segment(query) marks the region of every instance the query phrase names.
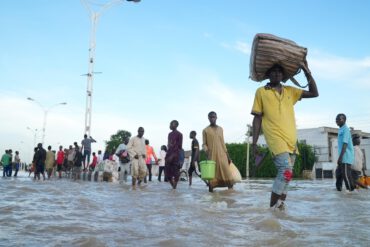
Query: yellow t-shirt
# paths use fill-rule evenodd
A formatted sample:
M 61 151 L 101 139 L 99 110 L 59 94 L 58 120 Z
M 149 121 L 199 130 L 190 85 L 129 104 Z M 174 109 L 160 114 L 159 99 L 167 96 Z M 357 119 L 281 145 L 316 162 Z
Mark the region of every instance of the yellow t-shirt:
M 262 129 L 268 146 L 271 152 L 276 155 L 286 152 L 292 153 L 296 152 L 296 145 L 297 139 L 295 118 L 294 109 L 294 104 L 301 98 L 303 90 L 289 86 L 282 86 L 282 93 L 280 94 L 275 90 L 270 88 L 260 87 L 256 92 L 254 102 L 252 109 L 252 114 L 262 114 Z

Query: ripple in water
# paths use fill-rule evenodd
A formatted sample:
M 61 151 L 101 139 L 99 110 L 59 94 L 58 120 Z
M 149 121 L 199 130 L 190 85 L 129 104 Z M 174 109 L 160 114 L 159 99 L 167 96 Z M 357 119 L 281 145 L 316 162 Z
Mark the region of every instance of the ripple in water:
M 83 181 L 74 182 L 67 179 L 34 182 L 27 174 L 21 173 L 19 178 L 0 179 L 0 189 L 2 196 L 0 203 L 0 245 L 7 246 L 195 246 L 342 246 L 347 243 L 356 246 L 368 246 L 370 233 L 369 222 L 369 192 L 363 190 L 357 193 L 347 194 L 334 191 L 334 180 L 303 181 L 294 181 L 288 194 L 287 209 L 284 213 L 272 211 L 268 208 L 272 180 L 248 180 L 236 185 L 234 191 L 225 189 L 215 189 L 215 193 L 209 193 L 207 188 L 199 178 L 194 178 L 193 186 L 189 188 L 187 182 L 180 182 L 177 190 L 173 191 L 168 183 L 153 181 L 143 187 L 133 190 L 129 184 L 100 183 Z M 353 232 L 359 232 L 359 236 L 353 238 Z

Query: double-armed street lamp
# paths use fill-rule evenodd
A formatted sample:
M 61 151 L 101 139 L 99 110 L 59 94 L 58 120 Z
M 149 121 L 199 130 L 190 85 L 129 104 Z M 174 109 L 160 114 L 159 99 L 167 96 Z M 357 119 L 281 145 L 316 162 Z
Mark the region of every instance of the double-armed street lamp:
M 86 102 L 85 121 L 85 132 L 89 137 L 91 134 L 92 102 L 93 86 L 94 74 L 98 73 L 94 71 L 95 56 L 96 40 L 96 32 L 97 26 L 99 19 L 103 12 L 115 5 L 125 2 L 122 0 L 114 0 L 108 1 L 104 4 L 99 4 L 100 8 L 95 12 L 91 6 L 95 2 L 87 0 L 81 0 L 82 3 L 86 8 L 90 16 L 91 22 L 90 42 L 89 47 L 88 72 L 89 73 L 84 74 L 87 78 Z M 141 0 L 125 0 L 128 2 L 132 2 L 137 3 Z
M 44 113 L 43 121 L 42 136 L 42 144 L 44 144 L 45 137 L 45 133 L 47 118 L 48 112 L 53 108 L 59 105 L 65 105 L 68 103 L 64 102 L 57 103 L 47 108 L 42 105 L 41 103 L 30 97 L 29 97 L 26 99 L 34 102 L 39 105 L 42 109 Z

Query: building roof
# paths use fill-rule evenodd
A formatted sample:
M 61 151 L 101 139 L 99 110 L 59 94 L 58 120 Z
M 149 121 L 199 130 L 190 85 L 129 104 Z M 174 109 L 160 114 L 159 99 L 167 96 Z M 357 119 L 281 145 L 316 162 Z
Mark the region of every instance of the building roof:
M 298 131 L 312 130 L 319 129 L 320 129 L 322 133 L 325 133 L 337 135 L 338 133 L 339 128 L 329 127 L 323 126 L 321 127 L 312 128 L 298 129 Z M 357 130 L 352 127 L 350 127 L 350 129 L 353 136 L 354 134 L 358 135 L 363 139 L 370 139 L 370 133 L 362 131 L 363 130 Z

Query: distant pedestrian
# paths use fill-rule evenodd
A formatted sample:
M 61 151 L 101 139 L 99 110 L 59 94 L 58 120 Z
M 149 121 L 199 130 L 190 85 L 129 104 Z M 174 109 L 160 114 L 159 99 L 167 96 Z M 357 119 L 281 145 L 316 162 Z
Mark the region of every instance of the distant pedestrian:
M 13 166 L 13 156 L 12 149 L 10 149 L 8 150 L 9 160 L 10 158 L 7 174 L 7 176 L 10 177 L 12 176 Z
M 72 171 L 73 174 L 74 161 L 76 153 L 76 149 L 71 145 L 69 145 L 68 153 L 67 158 L 67 167 L 66 171 L 69 175 Z
M 158 164 L 158 160 L 156 155 L 152 146 L 149 145 L 149 140 L 147 139 L 145 140 L 146 150 L 146 164 L 149 175 L 148 180 L 151 181 L 152 181 L 152 158 L 154 158 L 155 162 L 155 164 Z M 146 180 L 146 175 L 145 178 Z
M 45 172 L 44 174 L 45 169 L 46 151 L 43 147 L 41 143 L 39 143 L 37 147 L 38 147 L 37 151 L 35 155 L 35 163 L 36 167 L 35 171 L 35 175 L 34 179 L 36 179 L 40 180 L 40 174 L 42 175 L 44 180 L 45 180 Z
M 161 181 L 161 177 L 163 171 L 164 174 L 165 164 L 165 159 L 167 151 L 167 149 L 166 145 L 162 145 L 161 147 L 159 163 L 159 166 L 158 181 L 162 182 Z M 164 181 L 167 182 L 167 180 L 165 178 L 165 174 L 164 176 Z
M 103 160 L 103 155 L 101 150 L 98 150 L 97 157 L 97 164 L 100 164 Z
M 127 149 L 127 146 L 129 142 L 129 137 L 124 137 L 121 144 L 118 146 L 115 152 L 115 154 L 119 159 L 119 178 L 120 182 L 127 182 L 127 177 L 130 173 L 130 156 Z
M 90 136 L 88 137 L 85 133 L 84 138 L 81 142 L 83 154 L 83 169 L 85 172 L 86 168 L 86 159 L 87 161 L 87 166 L 90 162 L 91 148 L 91 143 L 97 142 Z
M 92 153 L 93 158 L 92 162 L 89 166 L 89 171 L 93 172 L 94 171 L 97 164 L 97 157 L 95 152 Z
M 173 189 L 176 189 L 179 180 L 180 172 L 180 153 L 182 149 L 183 136 L 182 135 L 177 129 L 180 123 L 176 120 L 172 120 L 170 124 L 170 129 L 173 131 L 168 134 L 168 143 L 167 145 L 168 149 L 165 160 L 165 176 L 171 185 Z
M 48 179 L 50 179 L 51 175 L 52 174 L 55 162 L 55 153 L 51 150 L 52 148 L 49 144 L 48 149 L 48 150 L 46 154 L 46 158 L 45 165 Z
M 3 177 L 9 176 L 8 175 L 8 171 L 10 164 L 10 160 L 9 151 L 7 150 L 5 150 L 5 152 L 2 156 L 1 161 L 3 168 Z
M 192 139 L 191 148 L 191 157 L 190 166 L 188 170 L 189 182 L 189 186 L 193 185 L 192 184 L 192 175 L 194 171 L 199 177 L 198 168 L 199 160 L 200 158 L 199 143 L 196 137 L 196 131 L 191 131 L 190 134 L 190 139 Z
M 352 176 L 352 166 L 354 162 L 354 152 L 352 140 L 350 131 L 346 123 L 346 114 L 341 113 L 336 116 L 336 124 L 340 127 L 338 133 L 338 157 L 336 175 L 336 187 L 338 191 L 342 191 L 342 184 L 344 180 L 347 191 L 353 191 L 355 187 L 354 182 Z
M 21 165 L 21 160 L 19 156 L 19 152 L 17 151 L 16 150 L 14 159 L 15 167 L 15 172 L 14 177 L 17 177 L 17 175 Z
M 227 187 L 232 190 L 234 183 L 230 167 L 231 160 L 230 158 L 224 141 L 223 128 L 216 124 L 217 116 L 215 112 L 211 111 L 208 115 L 208 119 L 211 124 L 203 130 L 203 148 L 207 156 L 207 159 L 214 161 L 216 165 L 215 174 L 215 178 L 209 181 L 209 192 L 213 192 L 214 187 Z
M 73 167 L 73 171 L 72 176 L 74 180 L 78 179 L 79 180 L 81 176 L 81 171 L 83 160 L 83 156 L 81 151 L 78 145 L 75 142 L 75 156 L 73 162 L 74 163 Z
M 67 150 L 63 151 L 63 146 L 59 146 L 59 151 L 57 153 L 57 157 L 56 159 L 57 171 L 60 179 L 63 176 L 61 176 L 62 174 L 63 166 L 65 159 L 65 153 L 67 153 Z
M 367 186 L 362 183 L 361 183 L 359 178 L 365 173 L 364 160 L 364 155 L 360 147 L 361 139 L 362 138 L 358 135 L 353 135 L 352 138 L 352 140 L 354 148 L 354 164 L 352 168 L 352 175 L 355 185 L 359 186 L 359 187 L 367 189 Z
M 146 170 L 147 170 L 145 161 L 146 157 L 145 140 L 143 137 L 144 133 L 144 129 L 143 127 L 139 127 L 137 136 L 131 138 L 128 144 L 127 145 L 127 149 L 129 154 L 131 158 L 131 164 L 132 184 L 133 188 L 136 184 L 136 181 L 138 181 L 139 186 L 146 175 Z

